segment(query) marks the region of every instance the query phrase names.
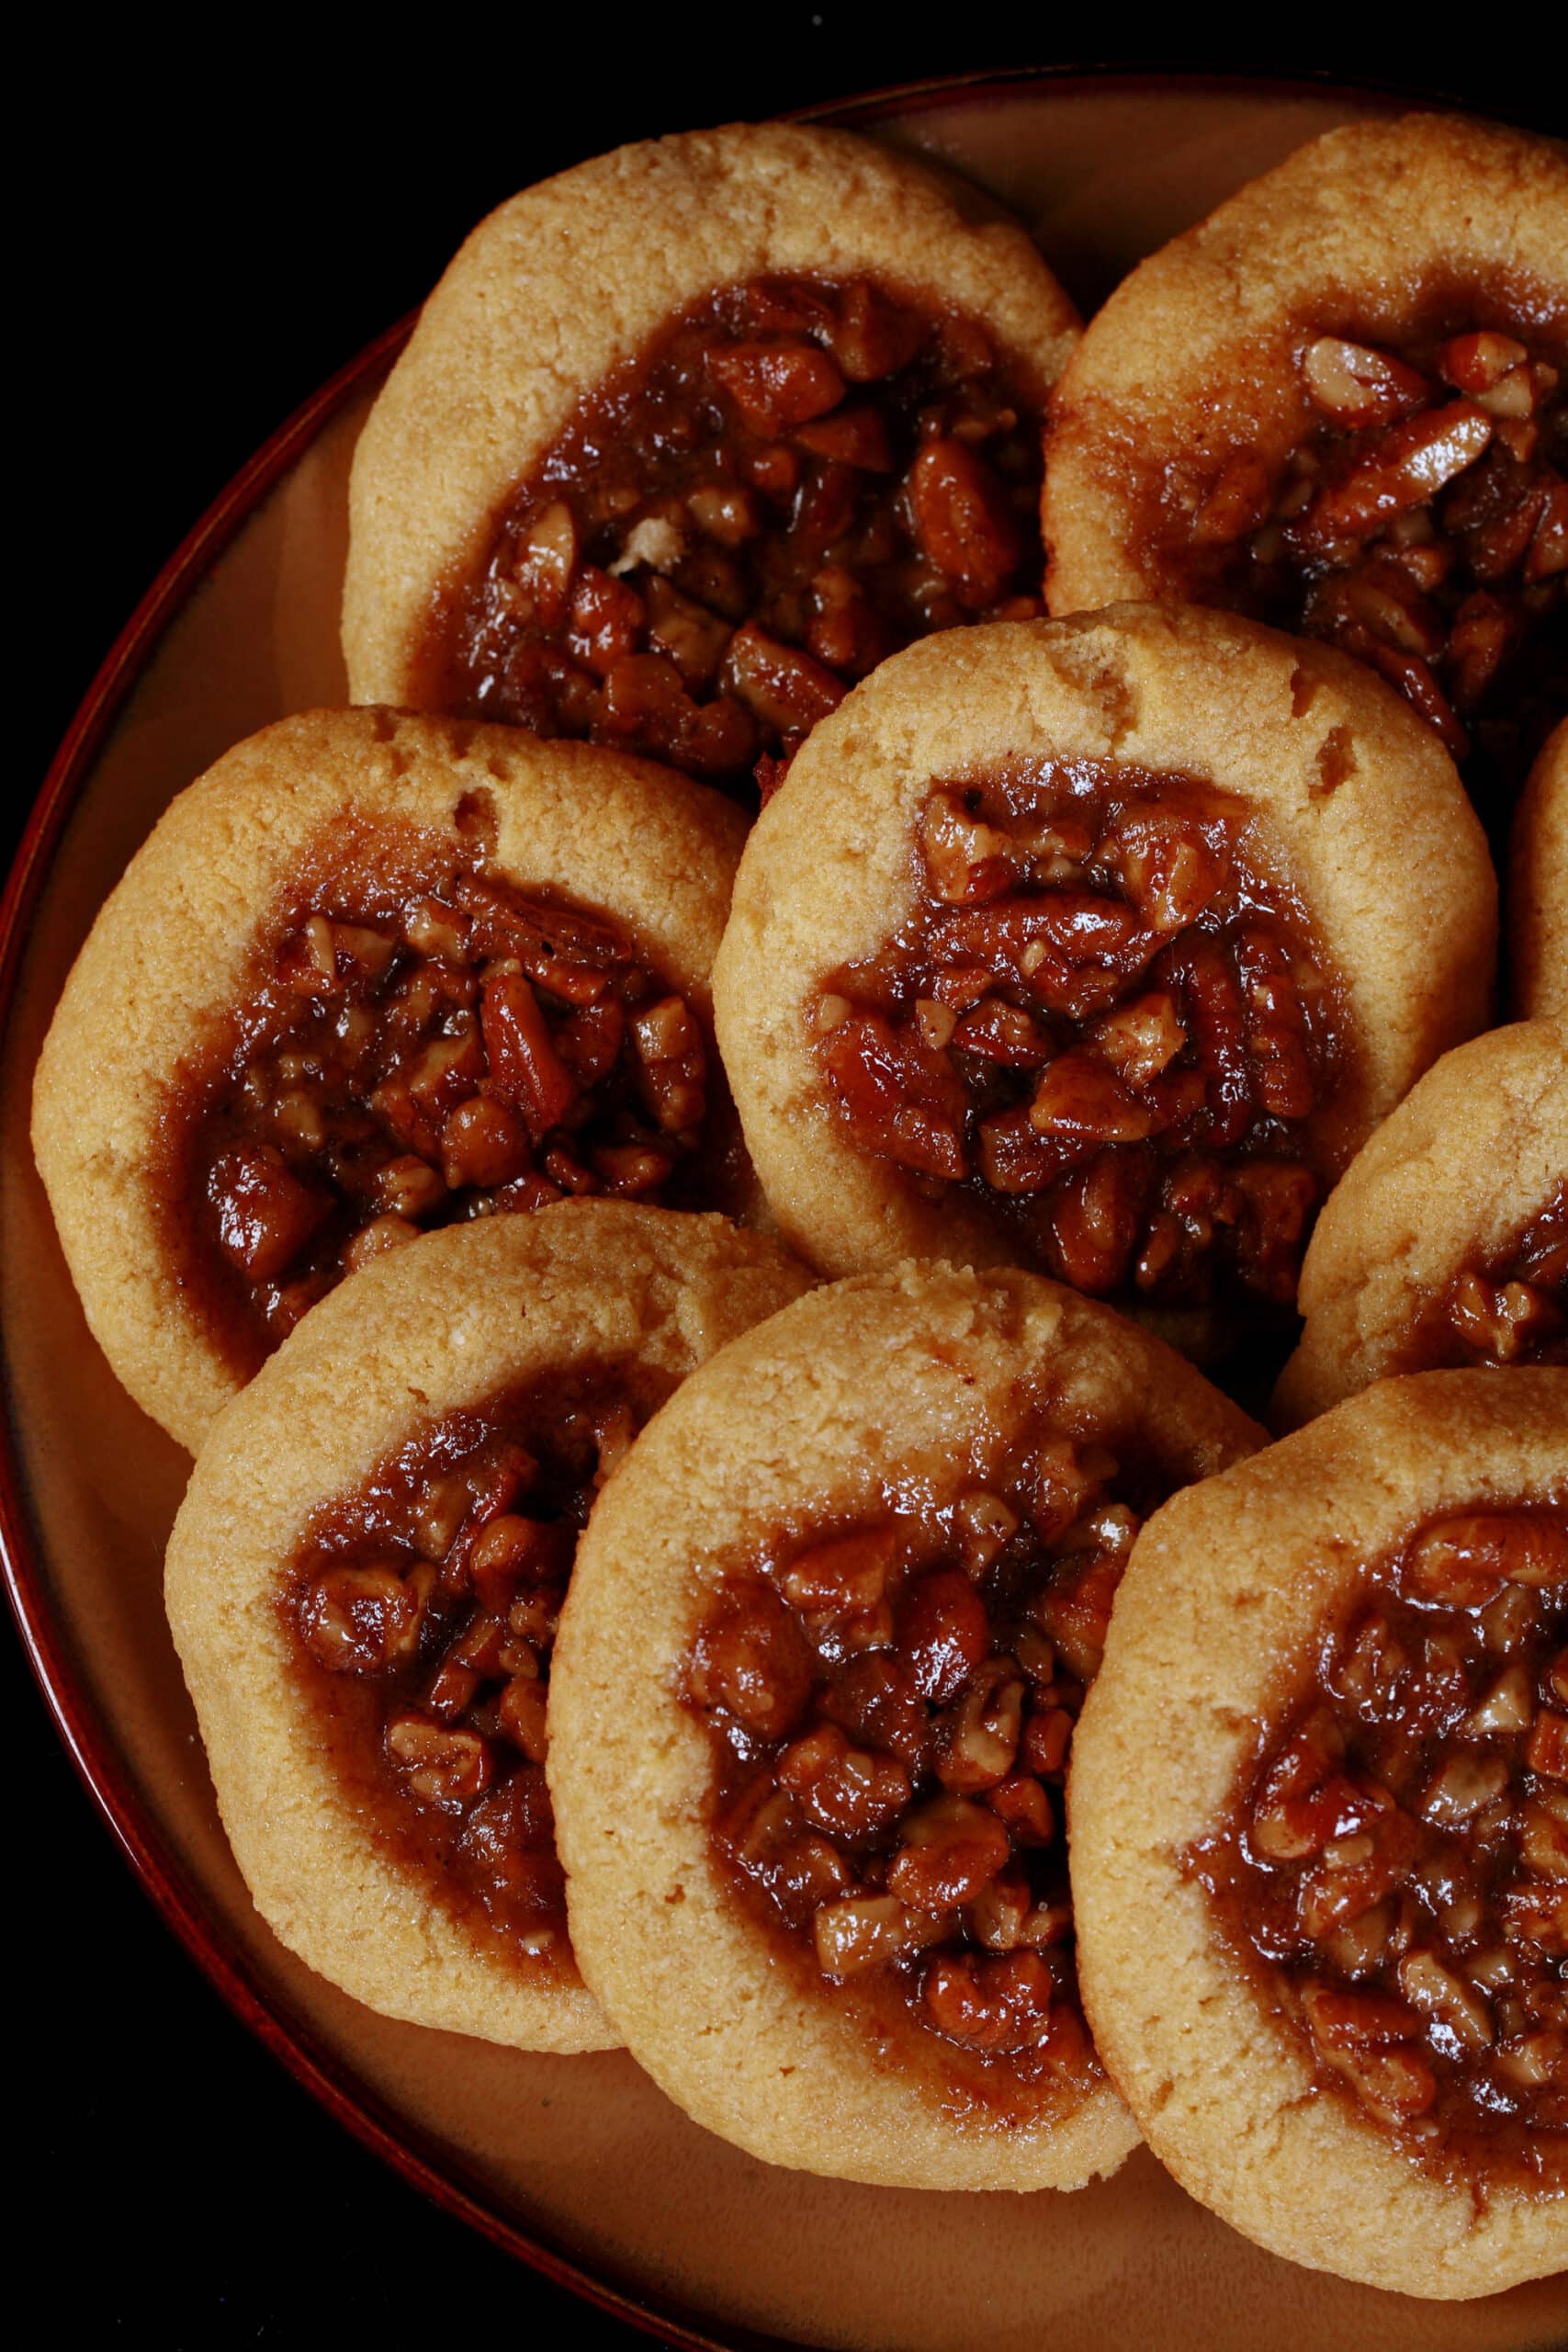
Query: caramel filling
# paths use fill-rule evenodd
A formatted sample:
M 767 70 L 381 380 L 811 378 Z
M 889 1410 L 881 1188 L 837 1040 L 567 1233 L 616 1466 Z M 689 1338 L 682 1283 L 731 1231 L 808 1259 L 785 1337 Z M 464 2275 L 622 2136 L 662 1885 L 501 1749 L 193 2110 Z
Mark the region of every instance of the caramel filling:
M 1165 1490 L 1094 1438 L 1042 1434 L 943 1503 L 910 1486 L 873 1519 L 792 1541 L 745 1563 L 701 1624 L 687 1671 L 687 1703 L 711 1729 L 716 1772 L 711 1829 L 715 1856 L 740 1898 L 820 1991 L 853 2005 L 874 2032 L 911 2019 L 965 2063 L 958 2085 L 1004 2108 L 1065 2101 L 1102 2079 L 1079 2006 L 1065 1838 L 1064 1788 L 1077 1712 L 1100 1659 L 1112 1599 L 1142 1518 Z
M 596 1492 L 673 1383 L 604 1372 L 523 1387 L 434 1422 L 351 1491 L 319 1510 L 289 1566 L 278 1600 L 299 1677 L 344 1794 L 381 1844 L 480 1939 L 524 1965 L 557 1971 L 570 1960 L 563 1886 L 544 1770 L 550 1655 L 578 1542 Z
M 1221 1830 L 1192 1857 L 1223 1932 L 1251 1965 L 1325 2085 L 1420 2158 L 1444 2171 L 1510 2172 L 1559 2189 L 1568 2185 L 1568 1497 L 1492 1506 L 1427 1522 L 1394 1555 L 1364 1567 L 1348 1611 L 1325 1632 L 1304 1692 L 1266 1732 Z
M 1458 1275 L 1427 1318 L 1417 1342 L 1422 1365 L 1568 1364 L 1568 1185 L 1563 1185 L 1505 1250 Z
M 830 975 L 811 1011 L 814 1049 L 833 1101 L 858 1148 L 905 1168 L 935 1202 L 959 1193 L 1003 1222 L 1021 1253 L 1085 1293 L 1165 1307 L 1242 1306 L 1253 1321 L 1292 1309 L 1305 1238 L 1324 1189 L 1307 1124 L 1334 1093 L 1339 1058 L 1334 988 L 1298 906 L 1249 862 L 1243 817 L 1235 801 L 1188 777 L 1087 762 L 1043 763 L 934 787 L 919 825 L 914 906 L 902 929 L 877 956 Z
M 1371 665 L 1404 693 L 1460 763 L 1484 817 L 1504 818 L 1536 752 L 1568 701 L 1568 410 L 1562 379 L 1562 353 L 1531 327 L 1424 334 L 1398 350 L 1330 334 L 1306 342 L 1296 360 L 1314 424 L 1280 469 L 1247 448 L 1228 459 L 1190 527 L 1201 587 L 1280 627 L 1324 638 Z
M 172 1246 L 186 1261 L 217 1341 L 244 1375 L 346 1272 L 436 1226 L 494 1212 L 535 1209 L 571 1194 L 597 1194 L 682 1207 L 713 1205 L 725 1182 L 710 1143 L 708 1050 L 690 1005 L 664 984 L 615 924 L 541 892 L 524 893 L 469 866 L 449 865 L 410 879 L 308 874 L 259 940 L 246 998 L 227 1019 L 206 1071 L 183 1078 L 164 1119 Z
M 670 322 L 646 351 L 584 398 L 555 444 L 511 495 L 477 574 L 438 600 L 428 650 L 441 707 L 637 751 L 728 786 L 756 776 L 764 797 L 799 741 L 858 678 L 914 637 L 971 620 L 1041 613 L 1040 419 L 1013 368 L 976 322 L 896 298 L 869 280 L 771 277 L 718 290 Z

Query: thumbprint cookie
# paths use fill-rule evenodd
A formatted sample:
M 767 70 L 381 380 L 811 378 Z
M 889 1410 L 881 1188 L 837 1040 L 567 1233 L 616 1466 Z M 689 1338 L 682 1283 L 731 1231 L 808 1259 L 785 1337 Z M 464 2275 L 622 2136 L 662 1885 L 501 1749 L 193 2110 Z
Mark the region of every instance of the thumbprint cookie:
M 259 1910 L 280 1939 L 318 1972 L 382 2014 L 520 2046 L 565 2052 L 615 2046 L 618 2036 L 581 1980 L 570 1952 L 545 1768 L 553 1634 L 585 1519 L 646 1419 L 705 1356 L 799 1294 L 808 1278 L 772 1245 L 713 1217 L 595 1200 L 437 1232 L 355 1274 L 301 1324 L 213 1427 L 175 1521 L 166 1558 L 165 1599 L 227 1832 Z
M 1427 114 L 1336 130 L 1308 145 L 1139 266 L 1100 311 L 1058 389 L 1046 494 L 1050 609 L 1062 614 L 1134 596 L 1222 605 L 1338 644 L 1394 683 L 1458 760 L 1492 830 L 1499 833 L 1538 744 L 1568 703 L 1568 156 L 1557 143 L 1461 118 Z
M 1508 935 L 1516 1005 L 1522 1015 L 1568 1015 L 1568 722 L 1566 718 L 1549 739 L 1529 777 L 1516 817 L 1511 852 Z
M 1278 1424 L 1295 1426 L 1381 1377 L 1440 1367 L 1568 1363 L 1568 1023 L 1538 1021 L 1486 1033 L 1440 1059 L 1371 1139 L 1330 1196 L 1306 1253 L 1299 1291 L 1305 1329 L 1275 1393 Z
M 1137 2136 L 1087 2036 L 1077 1990 L 1061 1800 L 1077 1711 L 1099 1664 L 1117 1582 L 1142 1519 L 1176 1487 L 1245 1456 L 1261 1433 L 1182 1360 L 1124 1319 L 1034 1275 L 909 1265 L 808 1295 L 712 1359 L 649 1426 L 594 1511 L 561 1624 L 552 1680 L 549 1771 L 578 1962 L 640 2064 L 697 2121 L 765 2160 L 859 2181 L 950 2189 L 1075 2188 L 1120 2165 Z
M 353 698 L 491 718 L 647 753 L 725 786 L 765 786 L 803 734 L 887 652 L 929 631 L 1001 613 L 1042 612 L 1041 429 L 1046 397 L 1078 332 L 1076 312 L 1022 229 L 960 183 L 846 132 L 777 124 L 695 132 L 624 148 L 523 192 L 478 227 L 445 274 L 367 423 L 354 462 L 343 635 Z
M 743 822 L 731 803 L 680 775 L 586 746 L 542 743 L 517 732 L 356 710 L 288 718 L 239 746 L 173 803 L 104 906 L 71 975 L 40 1057 L 34 1095 L 33 1143 L 69 1265 L 94 1334 L 137 1403 L 193 1452 L 214 1415 L 306 1310 L 347 1272 L 431 1226 L 592 1193 L 684 1208 L 742 1206 L 749 1182 L 709 1034 L 708 973 L 725 918 Z
M 1386 2290 L 1438 2299 L 1483 2296 L 1568 2266 L 1568 1370 L 1533 1367 L 1501 1379 L 1483 1371 L 1428 1372 L 1381 1383 L 1265 1453 L 1175 1498 L 1144 1527 L 1121 1588 L 1102 1666 L 1076 1736 L 1068 1808 L 1083 1997 L 1102 2058 L 1154 2150 L 1188 2190 L 1247 2235 L 1290 2259 Z
M 784 1233 L 823 1271 L 840 1275 L 917 1255 L 1021 1262 L 1154 1318 L 1172 1340 L 1208 1355 L 1292 1313 L 1302 1250 L 1323 1193 L 1427 1065 L 1484 1020 L 1494 962 L 1495 886 L 1483 839 L 1447 753 L 1389 687 L 1341 654 L 1212 610 L 1146 606 L 948 633 L 895 655 L 814 732 L 749 840 L 714 978 L 718 1037 L 754 1164 Z

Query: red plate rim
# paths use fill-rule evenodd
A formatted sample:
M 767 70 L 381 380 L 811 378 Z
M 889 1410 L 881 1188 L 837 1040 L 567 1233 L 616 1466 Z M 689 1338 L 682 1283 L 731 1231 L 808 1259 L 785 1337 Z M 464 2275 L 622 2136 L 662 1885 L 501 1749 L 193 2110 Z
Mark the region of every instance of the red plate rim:
M 79 1779 L 164 1922 L 236 2017 L 330 2114 L 400 2177 L 505 2251 L 596 2308 L 683 2352 L 786 2352 L 786 2340 L 726 2323 L 722 2336 L 705 2332 L 674 2304 L 638 2297 L 593 2274 L 539 2233 L 524 2229 L 448 2151 L 397 2116 L 338 2060 L 249 1965 L 224 1950 L 76 1674 L 67 1642 L 54 1621 L 25 1501 L 26 1486 L 9 1421 L 0 1436 L 0 1565 L 18 1632 L 45 1702 Z M 216 560 L 324 427 L 403 345 L 416 312 L 378 335 L 304 402 L 233 477 L 161 569 L 96 674 L 45 775 L 0 897 L 0 1029 L 8 1023 L 24 945 L 54 851 L 104 742 L 167 628 Z M 1265 96 L 1385 96 L 1447 107 L 1454 99 L 1395 82 L 1070 64 L 975 71 L 857 94 L 799 111 L 792 119 L 840 123 L 873 121 L 890 112 L 913 113 L 964 96 L 978 101 L 1031 85 L 1211 89 Z

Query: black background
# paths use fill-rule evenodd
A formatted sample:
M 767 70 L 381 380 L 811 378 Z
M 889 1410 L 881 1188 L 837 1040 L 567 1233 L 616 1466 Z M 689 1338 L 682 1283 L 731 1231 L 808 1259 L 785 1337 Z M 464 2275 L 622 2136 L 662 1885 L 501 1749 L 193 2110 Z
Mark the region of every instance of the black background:
M 661 11 L 630 24 L 575 7 L 573 47 L 544 42 L 540 11 L 518 11 L 502 37 L 492 19 L 429 11 L 419 26 L 365 12 L 355 68 L 327 65 L 307 24 L 244 22 L 257 52 L 197 51 L 163 35 L 117 51 L 42 31 L 11 108 L 28 156 L 13 207 L 9 261 L 14 371 L 12 598 L 0 841 L 7 854 L 56 744 L 119 628 L 172 549 L 244 459 L 318 384 L 421 299 L 472 222 L 518 187 L 625 141 L 963 69 L 1085 59 L 1063 46 L 932 37 L 883 8 Z M 31 2277 L 65 2342 L 134 2330 L 166 2346 L 317 2344 L 348 2324 L 403 2345 L 426 2337 L 628 2345 L 639 2340 L 514 2264 L 406 2187 L 322 2113 L 230 2015 L 153 1915 L 73 1779 L 14 1643 L 0 1638 L 0 1717 L 9 1752 L 5 1984 L 12 2290 Z M 1302 54 L 1201 60 L 1167 45 L 1135 63 L 1395 80 L 1423 74 L 1473 106 L 1561 132 L 1563 113 L 1508 40 L 1443 84 L 1443 51 L 1371 57 L 1343 41 Z

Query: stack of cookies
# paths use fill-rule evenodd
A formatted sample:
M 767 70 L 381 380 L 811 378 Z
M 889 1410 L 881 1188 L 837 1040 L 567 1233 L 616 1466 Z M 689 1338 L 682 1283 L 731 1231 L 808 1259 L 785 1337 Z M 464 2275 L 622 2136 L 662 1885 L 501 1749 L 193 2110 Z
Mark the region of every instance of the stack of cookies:
M 1419 2295 L 1477 2296 L 1568 2265 L 1568 164 L 1551 143 L 1431 115 L 1322 138 L 1139 267 L 1086 329 L 1026 233 L 978 194 L 845 133 L 742 127 L 622 151 L 518 197 L 476 230 L 430 300 L 357 449 L 343 633 L 355 707 L 292 717 L 239 746 L 176 798 L 97 917 L 39 1060 L 34 1147 L 91 1328 L 131 1396 L 197 1457 L 167 1555 L 167 1603 L 231 1842 L 263 1916 L 312 1966 L 384 2014 L 536 2051 L 626 2047 L 692 2117 L 760 2157 L 860 2181 L 942 2188 L 1077 2188 L 1146 2141 L 1195 2197 L 1293 2260 Z

